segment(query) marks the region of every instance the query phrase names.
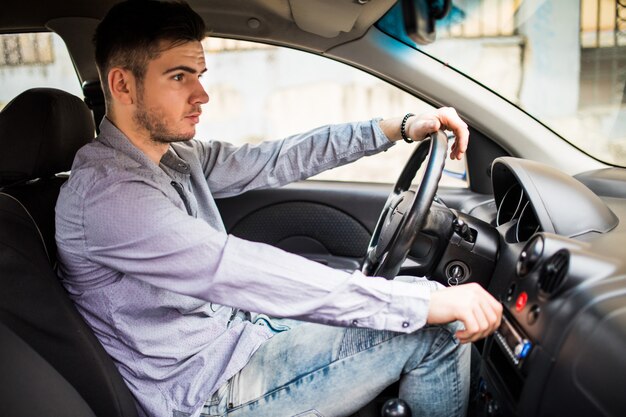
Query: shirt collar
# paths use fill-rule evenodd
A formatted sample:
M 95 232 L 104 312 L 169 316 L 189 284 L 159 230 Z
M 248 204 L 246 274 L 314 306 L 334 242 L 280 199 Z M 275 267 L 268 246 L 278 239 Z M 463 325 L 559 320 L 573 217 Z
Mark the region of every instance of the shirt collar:
M 140 149 L 133 145 L 129 138 L 120 130 L 105 116 L 100 123 L 100 133 L 97 139 L 107 145 L 128 156 L 141 165 L 149 168 L 153 170 L 159 170 L 158 166 L 153 163 Z M 189 174 L 190 170 L 189 164 L 178 155 L 171 145 L 168 150 L 161 160 L 160 163 L 173 170 L 183 174 Z

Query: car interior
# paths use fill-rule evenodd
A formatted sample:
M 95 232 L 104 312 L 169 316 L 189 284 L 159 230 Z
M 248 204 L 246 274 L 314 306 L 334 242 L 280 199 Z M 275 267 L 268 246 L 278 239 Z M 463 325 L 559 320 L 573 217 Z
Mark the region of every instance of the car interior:
M 93 115 L 81 99 L 62 91 L 42 88 L 29 90 L 17 97 L 5 107 L 0 115 L 0 130 L 3 143 L 0 203 L 0 215 L 2 227 L 2 286 L 1 297 L 3 333 L 13 335 L 2 339 L 2 348 L 8 355 L 2 355 L 3 369 L 8 372 L 3 387 L 3 414 L 19 416 L 32 413 L 53 414 L 63 410 L 63 415 L 83 415 L 85 408 L 96 415 L 136 415 L 134 401 L 111 360 L 76 310 L 55 274 L 54 208 L 60 186 L 67 178 L 54 174 L 69 171 L 74 153 L 94 136 Z M 32 376 L 21 384 L 17 384 L 7 376 L 21 374 L 29 370 Z M 30 362 L 28 357 L 49 365 L 39 375 L 40 367 Z M 24 360 L 16 360 L 11 351 L 23 352 Z M 35 384 L 58 387 L 60 391 L 43 389 Z M 30 398 L 40 398 L 25 409 L 24 404 Z M 25 344 L 30 347 L 28 351 L 20 348 Z
M 431 2 L 383 0 L 191 0 L 190 5 L 206 20 L 212 35 L 290 47 L 329 58 L 366 71 L 434 105 L 454 105 L 470 126 L 471 140 L 467 153 L 468 188 L 437 187 L 446 157 L 448 137 L 441 131 L 418 146 L 394 185 L 305 181 L 278 189 L 258 190 L 217 201 L 228 232 L 245 239 L 271 244 L 333 267 L 392 278 L 399 274 L 426 276 L 448 286 L 477 281 L 504 305 L 503 323 L 496 333 L 476 345 L 479 372 L 469 414 L 480 416 L 623 416 L 626 412 L 626 361 L 623 354 L 626 343 L 626 223 L 626 169 L 601 162 L 566 142 L 536 119 L 495 94 L 485 96 L 481 86 L 387 35 L 378 23 L 394 5 L 421 6 Z M 105 106 L 93 58 L 92 31 L 116 0 L 22 1 L 4 5 L 0 20 L 0 33 L 56 32 L 66 43 L 82 86 L 82 98 L 55 88 L 31 88 L 13 98 L 0 112 L 0 364 L 0 414 L 8 416 L 44 415 L 137 417 L 134 400 L 114 364 L 67 296 L 55 273 L 54 209 L 60 187 L 68 177 L 76 151 L 95 137 Z M 355 416 L 378 416 L 384 401 L 397 395 L 392 388 Z M 411 184 L 419 168 L 425 169 L 419 187 Z M 427 31 L 413 36 L 428 42 L 432 34 Z

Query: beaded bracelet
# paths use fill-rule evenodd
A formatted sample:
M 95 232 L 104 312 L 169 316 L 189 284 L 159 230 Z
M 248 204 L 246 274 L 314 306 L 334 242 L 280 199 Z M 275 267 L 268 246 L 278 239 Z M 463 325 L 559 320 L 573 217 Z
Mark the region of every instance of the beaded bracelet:
M 410 138 L 407 135 L 406 130 L 405 130 L 408 119 L 415 115 L 412 113 L 407 113 L 404 117 L 401 124 L 400 131 L 403 140 L 408 143 L 413 143 L 414 141 Z

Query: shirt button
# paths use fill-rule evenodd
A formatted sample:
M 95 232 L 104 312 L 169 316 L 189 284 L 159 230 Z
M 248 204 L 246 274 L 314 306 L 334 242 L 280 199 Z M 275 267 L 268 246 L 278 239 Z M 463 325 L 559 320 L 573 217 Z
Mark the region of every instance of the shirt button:
M 359 325 L 358 324 L 358 319 L 357 321 L 356 319 L 352 321 L 352 325 L 355 326 Z
M 408 328 L 410 324 L 408 323 L 410 322 L 406 322 L 406 321 L 402 323 L 402 327 L 404 328 Z

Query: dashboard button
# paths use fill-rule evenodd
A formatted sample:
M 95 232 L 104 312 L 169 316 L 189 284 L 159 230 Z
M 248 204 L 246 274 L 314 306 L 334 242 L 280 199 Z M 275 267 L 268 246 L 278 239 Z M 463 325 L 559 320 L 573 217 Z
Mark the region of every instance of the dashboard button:
M 516 300 L 515 306 L 515 310 L 519 312 L 523 310 L 527 303 L 528 299 L 528 294 L 524 291 L 519 294 L 519 295 Z
M 516 289 L 516 285 L 514 282 L 508 289 L 506 295 L 506 301 L 508 302 L 512 301 Z
M 532 343 L 528 340 L 524 339 L 514 347 L 514 354 L 516 358 L 521 360 L 528 356 L 529 353 L 532 347 Z

